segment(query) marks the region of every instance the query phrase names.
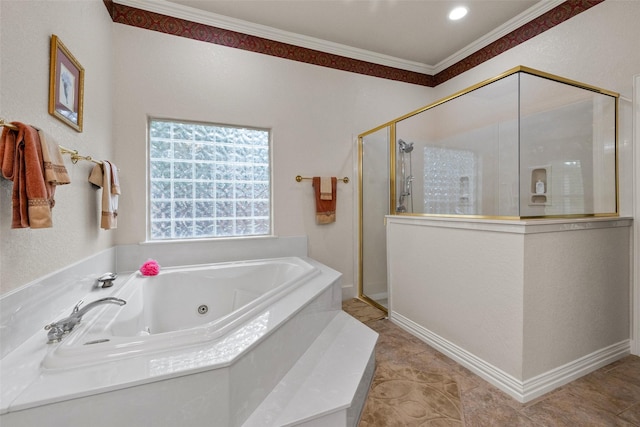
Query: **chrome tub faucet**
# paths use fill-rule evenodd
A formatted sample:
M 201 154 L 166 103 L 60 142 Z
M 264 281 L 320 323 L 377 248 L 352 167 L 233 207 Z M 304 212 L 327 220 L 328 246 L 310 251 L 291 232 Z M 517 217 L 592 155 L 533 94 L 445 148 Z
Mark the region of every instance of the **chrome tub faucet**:
M 105 304 L 116 304 L 122 306 L 126 304 L 125 300 L 113 297 L 106 297 L 94 301 L 81 308 L 79 307 L 83 302 L 82 300 L 78 302 L 69 316 L 58 321 L 45 326 L 44 329 L 48 331 L 48 344 L 60 342 L 66 335 L 72 331 L 86 313 L 96 307 Z

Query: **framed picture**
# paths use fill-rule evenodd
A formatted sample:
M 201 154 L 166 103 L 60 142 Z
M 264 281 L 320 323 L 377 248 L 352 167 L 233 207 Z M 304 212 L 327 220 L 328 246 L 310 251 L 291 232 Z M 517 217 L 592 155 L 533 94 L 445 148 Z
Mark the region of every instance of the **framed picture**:
M 83 131 L 83 107 L 84 85 L 84 69 L 76 59 L 64 45 L 56 35 L 51 36 L 49 106 L 49 113 L 56 117 L 79 132 Z

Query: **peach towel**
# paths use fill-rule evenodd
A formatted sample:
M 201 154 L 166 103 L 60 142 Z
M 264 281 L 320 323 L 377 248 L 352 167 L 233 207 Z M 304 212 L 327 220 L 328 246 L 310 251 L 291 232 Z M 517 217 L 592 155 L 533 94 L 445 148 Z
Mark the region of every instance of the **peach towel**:
M 313 185 L 315 194 L 316 206 L 316 224 L 328 224 L 336 221 L 336 203 L 337 177 L 331 177 L 331 200 L 326 200 L 322 198 L 321 189 L 321 177 L 313 177 Z
M 38 134 L 40 139 L 42 150 L 45 181 L 54 186 L 68 184 L 71 182 L 61 154 L 59 146 L 52 138 L 52 137 L 41 130 L 38 130 Z
M 0 141 L 0 162 L 3 176 L 13 182 L 12 204 L 13 208 L 12 228 L 47 228 L 52 227 L 52 219 L 51 210 L 54 204 L 53 197 L 57 180 L 50 181 L 45 175 L 45 168 L 43 150 L 43 144 L 36 129 L 23 123 L 12 122 L 19 130 L 14 130 L 4 127 Z
M 117 168 L 110 162 L 103 159 L 102 164 L 96 164 L 92 170 L 89 177 L 89 182 L 97 187 L 102 188 L 101 207 L 101 220 L 100 227 L 105 230 L 117 228 L 118 204 L 118 197 L 120 193 L 119 182 L 117 174 Z
M 332 181 L 331 177 L 321 177 L 320 180 L 320 196 L 321 200 L 332 200 L 333 196 Z

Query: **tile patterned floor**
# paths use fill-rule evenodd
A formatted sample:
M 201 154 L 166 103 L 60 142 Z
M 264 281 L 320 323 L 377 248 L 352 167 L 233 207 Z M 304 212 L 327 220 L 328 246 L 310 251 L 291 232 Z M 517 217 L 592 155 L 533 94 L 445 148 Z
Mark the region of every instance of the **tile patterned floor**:
M 362 415 L 359 427 L 432 426 L 503 427 L 557 427 L 640 426 L 640 357 L 628 356 L 526 404 L 521 404 L 458 364 L 384 318 L 384 313 L 359 300 L 350 300 L 343 303 L 343 309 L 376 331 L 380 334 L 376 350 L 376 371 Z

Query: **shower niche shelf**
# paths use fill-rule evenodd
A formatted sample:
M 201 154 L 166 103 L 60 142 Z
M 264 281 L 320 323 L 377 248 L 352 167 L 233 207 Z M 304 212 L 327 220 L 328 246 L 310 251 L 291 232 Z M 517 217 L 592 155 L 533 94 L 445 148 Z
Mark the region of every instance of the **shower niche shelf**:
M 545 166 L 531 167 L 530 201 L 529 206 L 547 206 L 551 205 L 551 197 L 550 193 L 551 185 L 550 181 L 552 176 L 551 172 L 551 168 L 550 164 Z

